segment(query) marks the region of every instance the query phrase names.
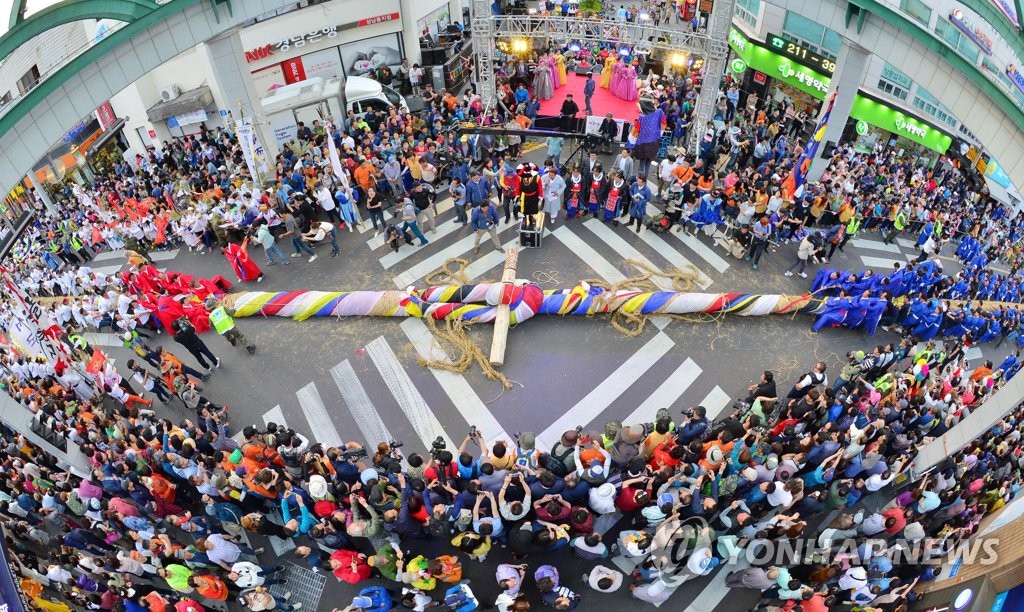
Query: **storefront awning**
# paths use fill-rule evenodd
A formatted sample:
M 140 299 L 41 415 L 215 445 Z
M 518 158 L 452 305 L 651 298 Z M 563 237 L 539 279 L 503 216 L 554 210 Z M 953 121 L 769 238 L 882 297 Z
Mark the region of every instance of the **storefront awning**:
M 125 123 L 125 119 L 118 118 L 112 125 L 102 132 L 102 134 L 91 143 L 88 148 L 90 151 L 98 149 L 104 145 L 108 141 L 116 135 L 119 131 L 123 130 Z
M 1004 187 L 985 174 L 983 177 L 991 197 L 1002 204 L 1006 206 L 1015 213 L 1019 212 L 1024 206 L 1024 201 L 1022 201 L 1020 194 L 1014 189 L 1012 185 L 1009 189 Z
M 173 100 L 166 102 L 162 101 L 147 110 L 147 119 L 151 122 L 163 121 L 171 117 L 206 107 L 213 103 L 213 98 L 211 90 L 207 85 L 184 92 Z

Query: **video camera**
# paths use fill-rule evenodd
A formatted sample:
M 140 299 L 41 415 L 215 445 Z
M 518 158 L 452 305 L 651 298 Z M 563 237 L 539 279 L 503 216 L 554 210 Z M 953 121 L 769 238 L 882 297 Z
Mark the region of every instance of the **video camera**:
M 346 450 L 341 453 L 341 457 L 346 460 L 358 459 L 367 457 L 369 452 L 364 448 L 359 448 L 353 449 Z

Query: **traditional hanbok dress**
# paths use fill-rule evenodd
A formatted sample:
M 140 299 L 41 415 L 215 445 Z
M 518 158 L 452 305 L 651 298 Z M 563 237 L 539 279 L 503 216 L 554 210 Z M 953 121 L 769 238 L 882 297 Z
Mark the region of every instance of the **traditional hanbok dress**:
M 553 99 L 552 73 L 550 65 L 546 58 L 541 58 L 534 70 L 535 74 L 533 82 L 533 94 L 542 100 Z
M 567 219 L 572 219 L 576 217 L 583 202 L 585 190 L 585 179 L 580 173 L 573 173 L 568 180 L 565 206 Z
M 604 59 L 604 67 L 601 73 L 599 84 L 600 88 L 610 89 L 610 85 L 614 74 L 614 68 L 616 64 L 615 58 L 611 56 Z
M 623 97 L 622 88 L 624 76 L 625 65 L 620 61 L 613 66 L 613 72 L 609 89 L 610 89 L 611 93 L 617 97 L 621 98 Z
M 633 101 L 638 99 L 638 90 L 636 81 L 637 74 L 632 65 L 626 65 L 622 72 L 622 78 L 620 87 L 621 93 L 620 98 L 629 101 Z
M 560 87 L 567 84 L 567 73 L 565 57 L 561 54 L 556 54 L 555 58 L 558 76 L 556 87 Z
M 262 272 L 258 265 L 251 260 L 247 251 L 248 239 L 239 244 L 231 242 L 225 250 L 225 255 L 235 272 L 240 281 L 248 281 L 259 280 L 262 276 Z

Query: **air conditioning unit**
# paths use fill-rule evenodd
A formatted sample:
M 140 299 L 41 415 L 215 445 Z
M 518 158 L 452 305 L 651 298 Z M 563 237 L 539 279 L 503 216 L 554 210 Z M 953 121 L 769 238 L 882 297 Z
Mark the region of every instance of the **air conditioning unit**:
M 161 90 L 161 97 L 164 102 L 173 100 L 177 98 L 181 95 L 181 89 L 176 85 L 171 85 L 166 87 Z

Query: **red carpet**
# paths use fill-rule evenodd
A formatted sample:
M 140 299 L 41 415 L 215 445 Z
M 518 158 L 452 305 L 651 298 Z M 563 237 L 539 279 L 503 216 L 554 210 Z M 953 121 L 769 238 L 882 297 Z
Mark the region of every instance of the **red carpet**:
M 603 117 L 610 112 L 614 118 L 631 123 L 638 115 L 637 101 L 625 101 L 615 96 L 608 90 L 598 86 L 591 100 L 591 105 L 595 116 Z M 558 116 L 563 102 L 567 94 L 571 94 L 581 110 L 580 117 L 584 116 L 585 110 L 585 102 L 583 90 L 587 78 L 570 72 L 567 76 L 567 84 L 554 90 L 554 97 L 549 100 L 542 100 L 539 115 Z M 594 73 L 595 81 L 599 82 L 599 73 Z

